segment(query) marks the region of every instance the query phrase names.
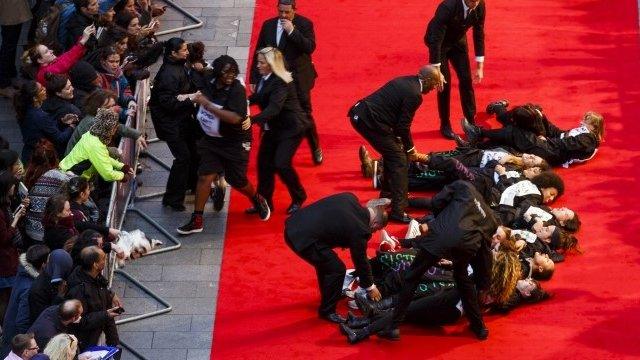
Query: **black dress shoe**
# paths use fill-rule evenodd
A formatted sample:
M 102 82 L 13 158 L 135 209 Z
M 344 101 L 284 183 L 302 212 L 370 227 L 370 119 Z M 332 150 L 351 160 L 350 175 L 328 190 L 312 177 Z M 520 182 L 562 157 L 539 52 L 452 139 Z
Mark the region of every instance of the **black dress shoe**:
M 354 315 L 350 310 L 347 315 L 347 318 L 346 323 L 349 328 L 356 329 L 364 328 L 364 327 L 369 325 L 371 323 L 370 322 L 369 318 L 365 317 L 358 317 Z
M 400 214 L 390 214 L 388 218 L 389 218 L 390 221 L 398 222 L 408 224 L 412 219 L 408 214 L 404 213 Z
M 358 329 L 353 329 L 348 326 L 344 324 L 340 324 L 340 332 L 346 336 L 350 344 L 354 344 L 369 337 L 369 333 L 368 328 Z
M 472 325 L 470 325 L 470 328 L 475 335 L 477 339 L 482 340 L 486 340 L 489 335 L 489 331 L 483 323 L 482 324 Z
M 455 134 L 452 130 L 450 126 L 441 126 L 440 131 L 443 137 L 448 138 L 446 139 L 454 140 L 455 136 Z
M 394 341 L 399 341 L 400 339 L 400 332 L 398 328 L 394 328 L 390 329 L 387 329 L 379 331 L 376 335 L 381 338 Z
M 302 204 L 297 203 L 293 203 L 287 208 L 286 213 L 289 215 L 293 214 L 301 208 Z
M 334 312 L 334 313 L 324 315 L 320 315 L 320 318 L 335 323 L 342 324 L 346 322 L 346 319 L 342 316 L 337 313 Z
M 163 206 L 168 207 L 170 207 L 173 211 L 182 212 L 186 210 L 186 207 L 182 204 L 174 204 L 164 203 L 163 201 Z
M 454 135 L 454 140 L 458 148 L 465 148 L 470 147 L 470 143 L 467 141 L 463 139 L 457 134 Z
M 477 126 L 470 122 L 465 118 L 461 119 L 462 127 L 470 144 L 470 145 L 474 145 L 480 140 L 481 136 L 481 131 L 480 127 Z

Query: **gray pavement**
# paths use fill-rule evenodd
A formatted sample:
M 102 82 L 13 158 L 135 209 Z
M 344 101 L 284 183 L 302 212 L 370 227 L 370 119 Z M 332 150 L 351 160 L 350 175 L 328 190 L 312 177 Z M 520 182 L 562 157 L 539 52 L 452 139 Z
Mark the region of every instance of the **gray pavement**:
M 135 322 L 119 325 L 120 338 L 150 360 L 209 359 L 221 261 L 227 215 L 228 195 L 227 191 L 227 202 L 222 212 L 214 213 L 209 202 L 205 211 L 205 232 L 181 238 L 182 247 L 175 251 L 144 257 L 126 265 L 124 270 L 171 304 L 174 310 L 166 314 Z M 254 0 L 176 0 L 175 2 L 204 22 L 204 27 L 161 37 L 161 40 L 176 36 L 192 41 L 202 41 L 206 46 L 205 58 L 209 61 L 222 54 L 233 56 L 238 62 L 241 70 L 246 69 L 253 18 Z M 127 317 L 157 310 L 162 306 L 124 278 L 117 275 L 112 286 L 123 299 Z M 144 211 L 171 233 L 175 233 L 175 228 L 187 221 L 193 208 L 193 196 L 187 196 L 187 212 L 177 213 L 161 206 L 159 197 L 135 202 L 135 207 Z M 1 135 L 9 141 L 12 149 L 20 151 L 22 147 L 22 139 L 11 104 L 8 100 L 0 98 L 0 119 Z M 139 195 L 164 190 L 168 172 L 147 158 L 141 160 L 146 169 L 137 178 L 144 183 L 138 190 Z M 149 225 L 138 215 L 131 213 L 127 217 L 123 226 L 124 230 L 141 229 L 151 238 L 156 238 L 168 244 L 163 235 Z M 161 30 L 176 28 L 193 23 L 177 12 L 170 8 L 162 18 Z M 164 142 L 150 144 L 149 151 L 170 165 L 173 159 Z M 126 360 L 138 358 L 125 350 L 122 359 Z M 153 130 L 150 126 L 150 137 L 154 137 Z

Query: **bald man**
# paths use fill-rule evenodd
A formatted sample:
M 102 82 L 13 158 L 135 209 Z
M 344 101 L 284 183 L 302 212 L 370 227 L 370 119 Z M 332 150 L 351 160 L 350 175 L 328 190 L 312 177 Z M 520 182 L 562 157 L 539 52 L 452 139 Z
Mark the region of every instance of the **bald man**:
M 411 219 L 404 211 L 407 205 L 408 179 L 408 161 L 426 161 L 426 155 L 418 152 L 414 146 L 410 130 L 411 124 L 416 111 L 422 103 L 422 96 L 437 87 L 441 87 L 443 80 L 439 70 L 434 66 L 425 66 L 420 68 L 417 75 L 398 77 L 390 81 L 370 95 L 360 100 L 349 110 L 348 115 L 355 130 L 363 136 L 384 158 L 384 176 L 381 188 L 381 197 L 390 198 L 392 201 L 389 219 L 397 222 L 408 223 Z

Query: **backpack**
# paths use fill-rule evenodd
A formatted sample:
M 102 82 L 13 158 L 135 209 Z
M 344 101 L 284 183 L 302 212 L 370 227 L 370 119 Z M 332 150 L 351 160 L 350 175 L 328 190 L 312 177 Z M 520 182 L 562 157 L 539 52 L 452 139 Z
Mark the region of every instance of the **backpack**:
M 38 21 L 37 27 L 35 33 L 35 39 L 37 43 L 45 45 L 49 47 L 55 45 L 58 41 L 57 37 L 58 29 L 60 25 L 60 21 L 62 10 L 62 6 L 55 4 L 49 8 L 49 10 L 46 15 Z

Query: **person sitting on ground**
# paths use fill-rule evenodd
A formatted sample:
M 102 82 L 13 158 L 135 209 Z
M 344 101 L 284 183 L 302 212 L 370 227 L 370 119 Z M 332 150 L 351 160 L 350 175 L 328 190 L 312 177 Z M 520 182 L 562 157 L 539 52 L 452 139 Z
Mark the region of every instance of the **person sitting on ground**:
M 63 333 L 59 334 L 52 338 L 46 346 L 43 352 L 45 355 L 49 356 L 50 360 L 72 360 L 76 357 L 78 349 L 78 339 L 73 335 Z
M 67 288 L 66 280 L 73 268 L 73 262 L 69 253 L 61 249 L 51 251 L 45 268 L 34 281 L 29 293 L 29 302 L 30 322 L 33 323 L 44 309 L 52 305 L 58 304 L 63 301 L 66 294 Z
M 10 344 L 8 340 L 11 339 L 17 334 L 26 333 L 31 323 L 29 311 L 29 292 L 34 280 L 44 269 L 50 251 L 45 245 L 33 245 L 28 249 L 26 253 L 20 255 L 18 270 L 2 327 L 3 338 L 8 341 L 3 341 L 2 351 L 0 349 L 0 359 L 8 354 L 10 350 Z
M 113 136 L 117 133 L 119 124 L 117 114 L 110 110 L 101 108 L 97 110 L 96 121 L 82 137 L 69 153 L 60 163 L 60 168 L 64 171 L 71 171 L 88 179 L 92 179 L 97 175 L 106 182 L 121 181 L 126 181 L 134 175 L 133 170 L 130 166 L 110 157 L 107 146 L 111 143 Z
M 68 333 L 72 324 L 77 324 L 81 323 L 83 310 L 82 304 L 79 300 L 71 299 L 63 302 L 58 305 L 54 305 L 47 308 L 43 311 L 29 329 L 29 333 L 33 333 L 39 347 L 44 348 L 51 339 L 57 335 L 63 333 Z
M 33 81 L 26 81 L 14 98 L 13 106 L 16 112 L 16 116 L 21 132 L 24 144 L 21 156 L 22 162 L 28 165 L 33 151 L 40 140 L 46 139 L 53 143 L 60 155 L 64 153 L 64 149 L 73 131 L 72 127 L 68 127 L 62 132 L 58 127 L 57 122 L 52 115 L 44 111 L 41 107 L 47 96 L 46 90 L 40 83 Z M 68 122 L 72 120 L 73 114 L 63 118 L 63 121 Z
M 111 346 L 119 346 L 119 339 L 114 317 L 120 314 L 123 304 L 117 295 L 108 288 L 108 282 L 101 274 L 104 269 L 106 261 L 106 255 L 99 247 L 94 246 L 83 249 L 80 254 L 81 266 L 75 268 L 69 277 L 69 290 L 67 294 L 67 299 L 76 299 L 82 302 L 83 312 L 81 317 L 86 318 L 85 325 L 71 331 L 80 338 L 81 350 L 98 344 L 101 333 L 104 332 L 106 337 L 106 345 Z
M 39 348 L 34 338 L 33 334 L 19 334 L 14 336 L 11 340 L 11 352 L 3 360 L 31 360 L 38 352 Z
M 63 74 L 68 73 L 72 66 L 84 56 L 86 50 L 85 45 L 91 36 L 95 34 L 96 28 L 92 25 L 84 29 L 81 38 L 77 44 L 73 46 L 70 50 L 64 53 L 59 57 L 55 55 L 53 51 L 46 46 L 38 43 L 26 51 L 22 58 L 24 70 L 34 80 L 44 85 L 45 81 L 45 74 L 48 72 L 56 74 Z

